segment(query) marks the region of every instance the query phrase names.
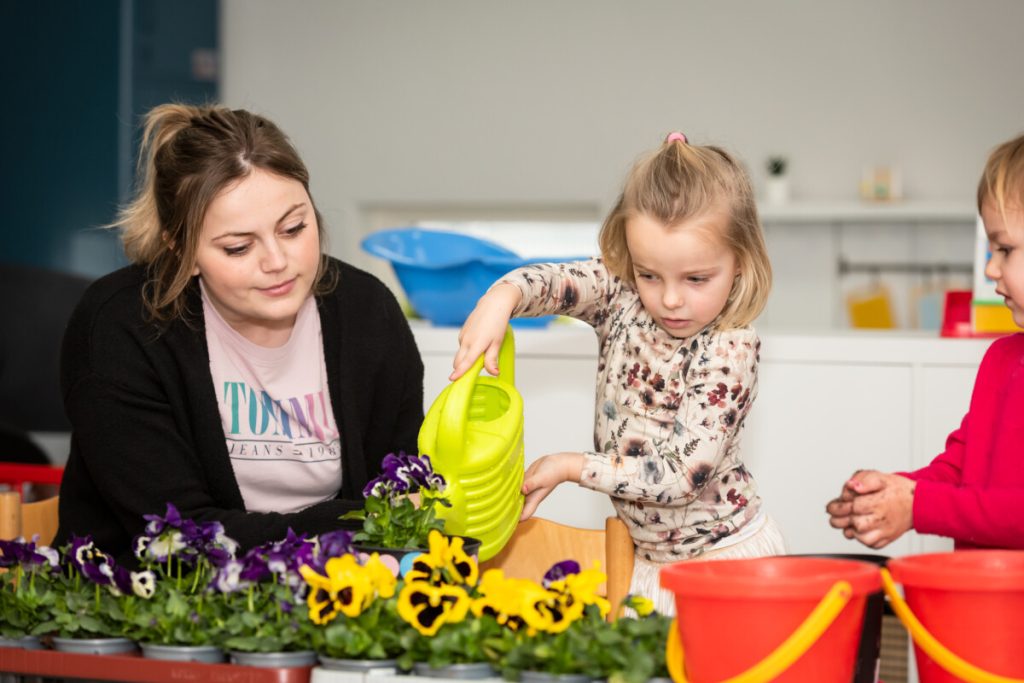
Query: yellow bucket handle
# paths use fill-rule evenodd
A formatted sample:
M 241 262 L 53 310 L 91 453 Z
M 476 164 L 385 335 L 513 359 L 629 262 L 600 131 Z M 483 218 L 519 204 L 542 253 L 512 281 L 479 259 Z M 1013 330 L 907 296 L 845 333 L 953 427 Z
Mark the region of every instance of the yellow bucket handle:
M 806 652 L 831 625 L 852 597 L 852 586 L 846 581 L 838 581 L 831 588 L 805 620 L 789 637 L 764 659 L 747 670 L 721 683 L 763 683 L 773 680 L 788 668 Z M 685 674 L 684 655 L 676 621 L 672 622 L 666 647 L 666 664 L 671 677 L 675 683 L 689 683 Z
M 449 387 L 443 410 L 441 411 L 437 433 L 437 449 L 439 453 L 451 454 L 456 461 L 460 460 L 465 442 L 464 435 L 466 420 L 477 379 L 483 368 L 484 358 L 481 354 L 470 368 Z M 507 326 L 499 353 L 499 374 L 496 379 L 514 386 L 514 372 L 515 346 L 511 326 Z
M 888 570 L 882 567 L 881 576 L 884 589 L 890 600 L 891 607 L 912 636 L 914 641 L 929 657 L 950 674 L 969 683 L 1024 683 L 1024 679 L 1016 679 L 989 673 L 963 660 L 940 643 L 924 626 L 916 617 L 897 590 L 894 582 Z

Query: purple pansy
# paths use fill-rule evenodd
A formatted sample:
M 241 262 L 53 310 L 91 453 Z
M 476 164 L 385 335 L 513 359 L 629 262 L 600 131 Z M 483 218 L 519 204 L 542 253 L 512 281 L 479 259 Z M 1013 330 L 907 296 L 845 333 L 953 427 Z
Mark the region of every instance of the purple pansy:
M 54 568 L 59 564 L 59 556 L 56 550 L 47 546 L 37 546 L 35 538 L 29 542 L 21 538 L 14 540 L 0 541 L 0 567 L 8 567 L 19 565 L 26 571 L 31 571 L 43 566 Z
M 368 483 L 363 490 L 364 497 L 392 497 L 396 494 L 410 493 L 420 489 L 442 492 L 445 487 L 445 480 L 441 475 L 433 471 L 429 456 L 418 456 L 401 452 L 397 454 L 387 454 L 382 461 L 382 474 Z
M 579 563 L 573 560 L 564 560 L 553 565 L 545 574 L 542 580 L 542 584 L 545 588 L 549 587 L 552 583 L 563 580 L 570 575 L 580 573 L 580 567 Z
M 321 534 L 317 537 L 317 546 L 314 554 L 315 560 L 309 564 L 320 574 L 324 574 L 327 560 L 349 554 L 354 554 L 353 540 L 354 532 L 347 530 L 338 530 Z

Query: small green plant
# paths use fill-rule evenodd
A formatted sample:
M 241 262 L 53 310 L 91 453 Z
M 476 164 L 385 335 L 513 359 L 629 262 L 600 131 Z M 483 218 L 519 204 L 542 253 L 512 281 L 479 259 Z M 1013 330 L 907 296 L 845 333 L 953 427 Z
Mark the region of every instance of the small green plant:
M 381 548 L 427 548 L 429 535 L 433 529 L 444 533 L 444 520 L 436 516 L 435 505 L 451 506 L 440 494 L 444 491 L 446 483 L 441 475 L 433 471 L 429 456 L 409 455 L 403 453 L 385 455 L 382 464 L 382 474 L 367 484 L 363 492 L 365 501 L 363 509 L 347 512 L 340 519 L 362 521 L 362 529 L 354 535 L 353 541 L 359 545 Z M 421 495 L 418 503 L 410 496 L 417 492 Z
M 777 177 L 785 175 L 787 169 L 788 161 L 785 156 L 769 156 L 766 163 L 766 170 L 770 176 Z

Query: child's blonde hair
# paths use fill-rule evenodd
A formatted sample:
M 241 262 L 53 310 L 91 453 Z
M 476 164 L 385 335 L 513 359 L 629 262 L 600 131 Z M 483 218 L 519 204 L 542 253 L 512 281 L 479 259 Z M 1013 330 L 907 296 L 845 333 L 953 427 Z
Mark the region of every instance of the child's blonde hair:
M 185 291 L 192 278 L 200 234 L 208 207 L 221 191 L 230 184 L 248 176 L 256 168 L 299 182 L 309 193 L 309 174 L 300 156 L 285 134 L 270 120 L 247 111 L 208 105 L 165 104 L 154 108 L 145 116 L 139 158 L 140 183 L 135 198 L 120 210 L 118 217 L 111 227 L 121 227 L 125 254 L 131 262 L 146 266 L 149 277 L 144 293 L 144 304 L 152 319 L 163 321 L 185 316 Z M 314 286 L 314 293 L 321 294 L 334 288 L 336 275 L 328 266 L 325 245 L 325 226 L 314 205 L 321 245 L 321 259 Z
M 727 210 L 729 221 L 723 238 L 736 256 L 739 270 L 724 308 L 713 324 L 718 329 L 742 327 L 752 322 L 763 311 L 771 286 L 772 274 L 750 179 L 744 167 L 726 151 L 718 147 L 690 145 L 680 133 L 672 133 L 659 149 L 639 160 L 628 175 L 623 191 L 616 205 L 605 220 L 599 235 L 599 244 L 604 262 L 609 272 L 635 285 L 632 261 L 626 241 L 626 223 L 630 218 L 645 215 L 668 226 L 675 226 L 686 220 L 720 209 Z
M 1024 135 L 1019 136 L 996 147 L 987 160 L 977 191 L 977 202 L 979 212 L 986 201 L 992 200 L 1001 213 L 1004 213 L 1009 205 L 1024 210 Z

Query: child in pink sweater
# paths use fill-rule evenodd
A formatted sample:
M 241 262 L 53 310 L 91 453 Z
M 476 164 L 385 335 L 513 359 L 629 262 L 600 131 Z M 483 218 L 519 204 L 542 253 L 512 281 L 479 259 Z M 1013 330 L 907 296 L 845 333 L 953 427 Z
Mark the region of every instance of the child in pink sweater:
M 874 471 L 858 471 L 846 482 L 839 497 L 827 503 L 831 526 L 873 548 L 882 548 L 912 528 L 921 533 L 952 537 L 956 548 L 1001 548 L 1024 549 L 1024 400 L 1024 334 L 1019 333 L 999 339 L 991 345 L 980 365 L 969 409 L 959 428 L 948 436 L 945 450 L 924 468 L 909 473 L 887 474 Z M 977 199 L 992 253 L 984 273 L 996 283 L 1018 326 L 1024 327 L 1024 134 L 997 147 L 988 160 L 979 185 Z

